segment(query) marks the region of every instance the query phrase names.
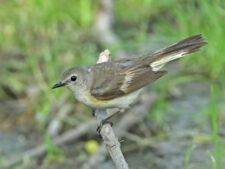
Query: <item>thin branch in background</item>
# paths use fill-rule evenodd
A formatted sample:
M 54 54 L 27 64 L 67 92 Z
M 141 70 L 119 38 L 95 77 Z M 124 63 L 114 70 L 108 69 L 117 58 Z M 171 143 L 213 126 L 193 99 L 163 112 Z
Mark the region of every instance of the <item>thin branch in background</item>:
M 66 104 L 62 106 L 57 114 L 55 115 L 56 117 L 52 119 L 53 120 L 49 123 L 47 131 L 48 134 L 53 137 L 58 135 L 61 130 L 63 127 L 63 122 L 62 122 L 63 120 L 68 114 L 72 109 L 72 105 L 70 104 Z
M 113 0 L 100 0 L 100 8 L 99 8 L 97 17 L 95 22 L 95 26 L 94 27 L 97 32 L 98 33 L 100 34 L 99 38 L 102 43 L 107 45 L 111 45 L 116 43 L 118 42 L 118 38 L 117 37 L 114 33 L 112 29 L 113 21 L 114 23 L 113 6 Z
M 95 127 L 96 123 L 95 120 L 87 120 L 87 121 L 83 123 L 74 129 L 72 129 L 59 136 L 54 138 L 53 140 L 53 144 L 56 146 L 59 146 L 65 144 L 65 143 L 73 140 L 74 141 L 78 139 L 85 134 L 87 134 L 90 130 L 90 129 Z M 17 164 L 23 161 L 23 159 L 28 158 L 35 158 L 39 157 L 45 153 L 47 152 L 47 147 L 45 143 L 42 143 L 42 144 L 36 147 L 25 152 L 19 156 L 13 157 L 5 161 L 3 167 L 7 168 L 11 168 L 12 166 Z
M 94 26 L 95 34 L 96 32 L 98 36 L 97 37 L 102 45 L 105 46 L 118 45 L 120 41 L 119 37 L 115 34 L 113 30 L 114 18 L 114 1 L 112 0 L 99 0 L 99 7 L 100 5 L 98 12 Z M 126 55 L 124 51 L 122 49 L 121 51 L 117 51 L 117 58 L 121 58 L 125 56 Z

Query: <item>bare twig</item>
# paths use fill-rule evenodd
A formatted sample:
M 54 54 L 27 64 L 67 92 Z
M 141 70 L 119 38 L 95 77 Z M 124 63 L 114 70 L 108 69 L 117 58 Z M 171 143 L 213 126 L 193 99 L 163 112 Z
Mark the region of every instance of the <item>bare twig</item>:
M 97 63 L 106 62 L 110 60 L 110 54 L 111 54 L 109 50 L 107 48 L 106 50 L 100 53 Z
M 120 148 L 120 144 L 114 133 L 114 132 L 110 124 L 103 124 L 100 133 L 103 139 L 105 145 L 111 157 L 117 168 L 118 169 L 129 169 L 128 166 L 128 165 L 124 157 Z M 99 125 L 100 125 L 101 121 L 105 119 L 107 116 L 107 110 L 97 110 L 95 113 L 95 115 Z M 99 55 L 98 63 L 106 62 L 110 60 L 110 54 L 109 50 L 106 50 Z
M 124 157 L 120 148 L 120 144 L 114 133 L 112 128 L 110 124 L 104 124 L 101 129 L 100 133 L 104 141 L 104 143 L 111 157 L 117 168 L 118 169 L 128 169 L 128 165 Z M 95 112 L 96 116 L 96 117 L 99 123 L 103 120 L 101 115 L 102 113 L 107 114 L 106 111 L 107 110 L 99 110 Z

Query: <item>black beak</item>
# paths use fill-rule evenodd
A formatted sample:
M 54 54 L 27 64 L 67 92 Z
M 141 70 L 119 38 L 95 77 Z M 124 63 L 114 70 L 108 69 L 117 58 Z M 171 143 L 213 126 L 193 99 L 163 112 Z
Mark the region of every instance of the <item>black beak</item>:
M 53 89 L 64 86 L 66 84 L 64 83 L 60 82 L 56 84 L 51 88 Z

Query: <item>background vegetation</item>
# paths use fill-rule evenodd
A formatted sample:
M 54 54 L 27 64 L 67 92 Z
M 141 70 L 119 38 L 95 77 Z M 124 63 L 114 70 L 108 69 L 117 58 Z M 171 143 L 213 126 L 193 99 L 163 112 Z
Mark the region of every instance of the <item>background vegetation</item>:
M 119 51 L 124 51 L 129 55 L 155 50 L 192 35 L 201 33 L 206 39 L 209 44 L 199 53 L 185 58 L 168 68 L 172 73 L 152 86 L 153 90 L 158 91 L 159 101 L 149 115 L 162 130 L 168 127 L 165 123 L 168 115 L 165 111 L 171 106 L 168 94 L 176 85 L 198 81 L 205 83 L 209 86 L 214 86 L 212 101 L 212 107 L 210 104 L 193 116 L 193 120 L 198 122 L 203 129 L 205 124 L 212 130 L 208 142 L 215 145 L 215 149 L 209 149 L 209 156 L 212 160 L 215 168 L 222 168 L 222 162 L 225 156 L 223 136 L 217 134 L 219 129 L 224 134 L 223 128 L 225 116 L 224 111 L 225 55 L 225 1 L 219 0 L 114 0 L 114 22 L 113 29 L 119 39 L 118 43 L 111 45 L 105 45 L 99 41 L 99 35 L 94 31 L 94 26 L 100 5 L 100 1 L 84 0 L 59 0 L 55 1 L 39 0 L 1 0 L 0 5 L 0 106 L 0 133 L 20 133 L 34 145 L 44 141 L 49 145 L 50 156 L 57 157 L 60 164 L 67 158 L 61 150 L 51 145 L 51 140 L 46 129 L 49 123 L 56 115 L 58 110 L 67 103 L 73 104 L 73 113 L 64 122 L 64 131 L 68 129 L 79 125 L 79 121 L 91 117 L 90 109 L 76 102 L 71 94 L 64 89 L 53 91 L 49 88 L 60 78 L 60 74 L 66 69 L 75 66 L 95 64 L 99 53 L 107 47 L 111 50 L 112 56 L 116 56 Z M 186 168 L 188 168 L 188 161 L 192 151 L 188 152 L 186 158 Z M 89 143 L 90 138 L 83 138 L 83 142 Z M 8 154 L 3 151 L 2 159 L 6 158 Z M 4 151 L 4 146 L 0 146 Z

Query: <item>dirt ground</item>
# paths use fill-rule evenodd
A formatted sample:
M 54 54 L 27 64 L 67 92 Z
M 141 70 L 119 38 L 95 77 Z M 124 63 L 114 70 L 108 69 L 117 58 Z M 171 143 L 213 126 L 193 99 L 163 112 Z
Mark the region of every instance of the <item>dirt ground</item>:
M 195 81 L 175 86 L 177 95 L 171 98 L 169 101 L 170 106 L 166 109 L 165 115 L 166 114 L 165 125 L 167 129 L 161 129 L 163 137 L 157 141 L 151 143 L 142 147 L 129 150 L 129 145 L 132 145 L 132 141 L 123 137 L 122 148 L 125 152 L 125 156 L 130 167 L 134 169 L 177 169 L 184 168 L 185 164 L 185 159 L 189 150 L 193 147 L 188 164 L 188 169 L 209 169 L 213 167 L 208 151 L 213 150 L 213 146 L 211 142 L 207 140 L 207 136 L 212 135 L 211 121 L 206 116 L 202 114 L 206 108 L 210 107 L 211 102 L 210 99 L 210 86 L 205 82 Z M 1 131 L 0 140 L 1 153 L 8 157 L 16 154 L 18 155 L 35 145 L 34 140 L 27 140 L 23 135 L 23 133 L 9 132 L 10 133 Z M 73 147 L 78 146 L 71 143 L 62 147 L 62 151 L 66 152 L 65 154 L 68 159 L 67 164 L 48 165 L 48 168 L 70 168 L 74 168 L 74 160 L 79 161 L 73 151 Z M 109 169 L 114 167 L 110 158 L 105 161 L 96 168 L 100 169 Z M 152 120 L 145 119 L 144 122 L 146 126 L 151 125 Z M 77 162 L 77 169 L 82 163 Z M 45 168 L 45 166 L 36 166 L 36 167 Z M 138 131 L 134 131 L 137 135 L 138 135 Z M 133 128 L 130 132 L 132 133 Z

